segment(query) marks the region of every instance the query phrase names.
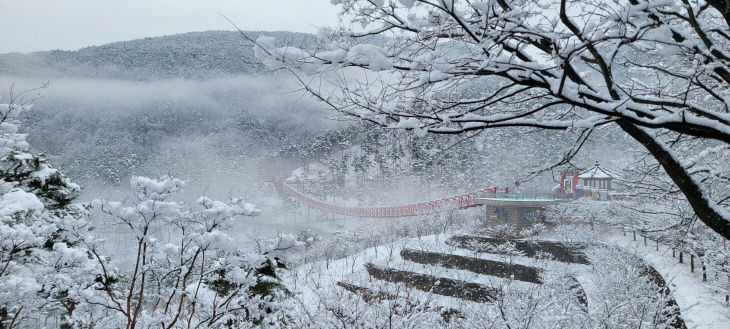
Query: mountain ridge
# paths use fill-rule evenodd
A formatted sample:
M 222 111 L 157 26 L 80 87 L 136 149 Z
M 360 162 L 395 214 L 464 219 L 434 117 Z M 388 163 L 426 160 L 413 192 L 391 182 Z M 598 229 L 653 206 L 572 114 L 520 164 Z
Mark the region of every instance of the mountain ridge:
M 238 31 L 202 31 L 114 42 L 102 45 L 85 47 L 77 50 L 53 50 L 28 53 L 10 53 L 0 54 L 0 74 L 39 78 L 73 77 L 78 78 L 102 78 L 145 81 L 150 80 L 181 79 L 207 79 L 265 72 L 266 68 L 253 55 L 252 43 L 244 38 Z M 283 31 L 242 31 L 253 38 L 264 35 L 276 38 L 283 45 L 302 45 L 315 40 L 315 36 L 311 34 Z

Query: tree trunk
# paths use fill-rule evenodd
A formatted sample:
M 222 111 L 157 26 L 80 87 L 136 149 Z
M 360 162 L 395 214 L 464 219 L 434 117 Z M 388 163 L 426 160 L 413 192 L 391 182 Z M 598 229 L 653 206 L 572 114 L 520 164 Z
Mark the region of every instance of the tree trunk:
M 697 216 L 708 227 L 728 240 L 730 240 L 730 219 L 724 217 L 718 212 L 719 206 L 705 196 L 700 186 L 695 182 L 687 171 L 664 145 L 644 130 L 627 121 L 621 119 L 616 122 L 622 129 L 645 147 L 661 165 L 669 176 L 682 192 Z
M 6 308 L 2 307 L 0 307 L 0 329 L 6 329 L 6 322 L 8 322 L 8 312 Z

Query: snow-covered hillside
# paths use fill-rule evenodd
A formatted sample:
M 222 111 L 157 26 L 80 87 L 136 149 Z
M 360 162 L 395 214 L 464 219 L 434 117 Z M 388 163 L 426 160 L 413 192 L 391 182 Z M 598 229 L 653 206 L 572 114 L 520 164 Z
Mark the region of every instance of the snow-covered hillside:
M 227 77 L 243 74 L 260 73 L 265 71 L 264 67 L 253 55 L 251 44 L 239 32 L 221 31 L 207 31 L 133 40 L 83 48 L 75 51 L 53 50 L 26 54 L 16 53 L 0 54 L 0 75 L 30 76 L 43 79 L 65 77 L 141 80 L 186 79 L 199 79 Z M 309 34 L 289 32 L 268 32 L 250 31 L 245 33 L 255 40 L 260 35 L 275 36 L 283 45 L 299 45 L 313 41 L 313 36 Z

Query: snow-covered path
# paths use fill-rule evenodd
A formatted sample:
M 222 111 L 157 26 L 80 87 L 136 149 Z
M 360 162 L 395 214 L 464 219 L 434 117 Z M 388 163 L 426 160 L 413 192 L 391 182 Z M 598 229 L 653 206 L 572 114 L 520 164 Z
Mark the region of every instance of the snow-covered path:
M 663 276 L 673 293 L 675 299 L 681 310 L 682 317 L 689 329 L 725 329 L 730 328 L 730 306 L 724 302 L 724 293 L 716 291 L 709 285 L 702 282 L 702 276 L 701 265 L 697 265 L 694 273 L 690 272 L 689 255 L 684 259 L 684 263 L 680 264 L 677 258 L 672 257 L 671 248 L 661 245 L 656 252 L 656 242 L 650 242 L 645 247 L 643 241 L 639 236 L 635 242 L 631 234 L 624 235 L 618 234 L 610 236 L 607 240 L 615 243 L 628 252 L 634 252 L 648 264 L 652 266 Z

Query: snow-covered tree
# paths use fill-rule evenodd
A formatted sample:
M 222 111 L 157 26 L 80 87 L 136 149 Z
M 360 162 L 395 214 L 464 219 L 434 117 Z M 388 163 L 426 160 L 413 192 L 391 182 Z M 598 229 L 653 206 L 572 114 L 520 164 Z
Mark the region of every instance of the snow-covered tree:
M 98 201 L 96 205 L 118 229 L 120 234 L 126 231 L 134 238 L 134 247 L 129 250 L 118 250 L 114 253 L 122 256 L 118 263 L 102 254 L 111 247 L 91 239 L 87 240 L 96 268 L 94 284 L 80 293 L 84 297 L 74 318 L 78 327 L 129 328 L 240 328 L 280 323 L 283 319 L 278 301 L 287 291 L 278 283 L 277 270 L 281 265 L 275 259 L 258 253 L 241 251 L 228 233 L 236 216 L 255 216 L 261 212 L 253 206 L 239 199 L 223 202 L 204 197 L 197 199 L 198 207 L 191 209 L 183 203 L 172 200 L 172 196 L 184 188 L 185 182 L 168 176 L 157 179 L 134 177 L 130 180 L 134 193 L 134 203 L 127 205 L 121 202 Z
M 596 129 L 606 128 L 624 132 L 645 149 L 651 163 L 668 174 L 662 178 L 701 222 L 725 239 L 730 239 L 730 191 L 726 188 L 730 171 L 727 165 L 730 154 L 730 66 L 730 1 L 680 0 L 658 1 L 634 0 L 498 0 L 492 1 L 428 0 L 338 0 L 344 25 L 336 30 L 321 29 L 317 44 L 308 49 L 277 47 L 269 36 L 256 39 L 255 54 L 271 68 L 293 71 L 308 92 L 339 112 L 386 127 L 410 129 L 417 133 L 468 134 L 502 126 L 575 131 L 577 141 L 559 164 L 569 161 Z M 480 95 L 466 97 L 463 86 L 476 84 L 488 86 Z
M 79 244 L 80 238 L 88 229 L 86 205 L 73 202 L 81 188 L 47 163 L 45 156 L 31 153 L 24 134 L 19 132 L 21 122 L 17 118 L 21 112 L 29 109 L 30 105 L 22 102 L 22 94 L 12 95 L 9 104 L 0 104 L 0 328 L 13 328 L 27 326 L 31 320 L 37 321 L 50 314 L 67 317 L 72 315 L 79 299 L 74 293 L 84 282 L 79 280 L 88 269 L 89 264 L 86 251 Z

